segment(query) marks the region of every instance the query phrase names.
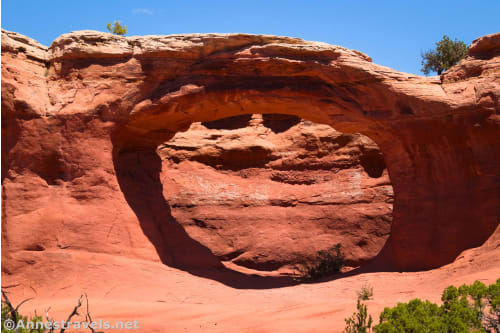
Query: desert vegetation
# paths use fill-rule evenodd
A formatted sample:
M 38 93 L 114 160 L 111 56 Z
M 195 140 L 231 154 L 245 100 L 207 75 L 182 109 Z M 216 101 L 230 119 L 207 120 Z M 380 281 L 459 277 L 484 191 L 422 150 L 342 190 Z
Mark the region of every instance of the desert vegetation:
M 18 326 L 23 326 L 26 328 L 19 328 L 14 332 L 21 333 L 44 333 L 45 329 L 38 325 L 43 325 L 43 318 L 37 315 L 28 317 L 20 314 L 17 310 L 13 312 L 11 308 L 6 304 L 2 303 L 1 309 L 1 313 L 2 323 L 11 320 L 15 323 L 23 322 Z M 2 324 L 1 333 L 11 333 L 15 331 L 8 328 L 7 329 L 7 325 Z M 32 323 L 33 328 L 29 328 L 29 323 Z
M 371 285 L 367 284 L 363 284 L 360 290 L 357 291 L 358 300 L 368 300 L 372 298 L 373 296 L 373 288 Z
M 103 333 L 95 329 L 98 325 L 93 320 L 89 310 L 89 302 L 86 294 L 82 294 L 79 298 L 76 305 L 65 321 L 57 321 L 50 317 L 50 307 L 45 310 L 45 319 L 36 313 L 32 316 L 28 316 L 20 314 L 20 307 L 32 298 L 25 299 L 15 306 L 8 297 L 8 292 L 2 288 L 1 320 L 2 318 L 1 333 L 63 333 L 68 329 L 77 328 L 86 329 L 93 333 Z M 79 311 L 84 304 L 86 307 L 85 312 L 81 313 Z M 84 320 L 73 320 L 74 317 L 82 317 Z M 71 323 L 71 327 L 66 324 L 63 323 Z M 3 288 L 16 287 L 14 286 L 8 286 Z
M 345 333 L 365 333 L 370 332 L 373 321 L 371 316 L 367 312 L 367 306 L 361 302 L 358 298 L 357 305 L 357 312 L 353 313 L 351 317 L 345 319 L 346 324 Z
M 455 332 L 477 332 L 500 333 L 500 278 L 494 283 L 488 286 L 478 280 L 470 285 L 463 285 L 459 287 L 449 286 L 442 293 L 442 305 L 438 305 L 427 300 L 423 301 L 417 298 L 405 303 L 399 303 L 394 307 L 384 309 L 379 317 L 379 324 L 373 327 L 373 331 L 377 333 L 408 332 Z M 355 332 L 359 333 L 370 332 L 372 321 L 371 317 L 367 315 L 367 306 L 357 300 L 357 311 L 349 318 L 345 319 L 346 327 L 344 332 L 349 333 Z
M 114 34 L 119 35 L 123 35 L 127 34 L 127 26 L 125 25 L 120 25 L 122 24 L 118 21 L 114 21 L 114 23 L 113 24 L 109 23 L 107 23 L 107 27 L 108 31 Z
M 312 260 L 304 260 L 298 263 L 295 267 L 296 275 L 295 279 L 302 282 L 308 282 L 315 281 L 323 277 L 340 272 L 341 268 L 345 265 L 345 256 L 341 248 L 341 244 L 339 243 L 327 250 L 318 251 L 316 257 Z
M 469 47 L 463 42 L 456 39 L 452 41 L 448 36 L 444 35 L 440 41 L 436 43 L 436 48 L 433 50 L 429 50 L 421 54 L 422 60 L 422 72 L 427 75 L 431 72 L 435 72 L 439 75 L 457 63 L 466 56 Z

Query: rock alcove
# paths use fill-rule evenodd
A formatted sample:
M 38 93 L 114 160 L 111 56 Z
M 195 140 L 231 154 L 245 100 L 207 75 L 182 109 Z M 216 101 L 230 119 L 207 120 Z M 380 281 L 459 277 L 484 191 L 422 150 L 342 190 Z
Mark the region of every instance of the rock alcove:
M 377 145 L 368 138 L 359 134 L 343 134 L 326 125 L 320 125 L 292 116 L 273 114 L 239 116 L 208 122 L 192 124 L 188 131 L 175 134 L 173 139 L 159 146 L 157 151 L 163 162 L 162 177 L 163 193 L 172 210 L 172 215 L 186 230 L 189 236 L 205 246 L 229 267 L 236 269 L 247 268 L 263 271 L 288 270 L 297 262 L 313 259 L 318 251 L 327 250 L 334 244 L 342 243 L 346 258 L 346 264 L 352 267 L 358 266 L 373 258 L 382 248 L 390 232 L 393 194 L 383 157 Z

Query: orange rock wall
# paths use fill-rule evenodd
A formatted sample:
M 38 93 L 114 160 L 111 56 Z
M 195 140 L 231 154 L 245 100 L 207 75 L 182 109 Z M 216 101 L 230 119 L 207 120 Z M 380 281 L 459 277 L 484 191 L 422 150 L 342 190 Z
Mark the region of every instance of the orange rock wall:
M 220 267 L 220 260 L 203 243 L 193 239 L 173 217 L 162 183 L 162 161 L 157 152 L 158 147 L 195 122 L 204 122 L 245 114 L 286 114 L 327 125 L 345 133 L 362 133 L 375 141 L 382 151 L 394 191 L 393 220 L 389 239 L 374 263 L 379 269 L 416 270 L 437 267 L 453 261 L 463 250 L 480 245 L 490 238 L 499 224 L 500 190 L 500 123 L 499 119 L 500 63 L 498 35 L 485 36 L 473 43 L 468 57 L 441 77 L 426 78 L 399 72 L 372 63 L 368 56 L 342 47 L 284 37 L 226 34 L 123 37 L 91 31 L 77 32 L 60 36 L 48 49 L 19 34 L 2 31 L 2 106 L 3 270 L 7 275 L 28 274 L 37 262 L 54 262 L 68 257 L 68 250 L 156 260 L 178 267 Z

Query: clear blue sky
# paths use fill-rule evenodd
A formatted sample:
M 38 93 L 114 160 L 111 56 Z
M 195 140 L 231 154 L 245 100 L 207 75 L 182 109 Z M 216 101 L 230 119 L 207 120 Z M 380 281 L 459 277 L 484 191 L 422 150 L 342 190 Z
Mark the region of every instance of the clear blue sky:
M 445 34 L 469 43 L 479 36 L 500 31 L 500 0 L 456 1 L 422 1 L 400 0 L 385 1 L 339 0 L 308 1 L 280 0 L 218 1 L 176 0 L 150 1 L 106 0 L 100 1 L 50 0 L 46 1 L 2 0 L 1 5 L 2 28 L 27 35 L 46 45 L 61 34 L 77 30 L 89 29 L 105 31 L 106 22 L 118 20 L 127 25 L 130 35 L 167 34 L 202 32 L 237 32 L 293 36 L 340 45 L 365 52 L 377 63 L 410 73 L 420 74 L 420 52 L 432 47 Z

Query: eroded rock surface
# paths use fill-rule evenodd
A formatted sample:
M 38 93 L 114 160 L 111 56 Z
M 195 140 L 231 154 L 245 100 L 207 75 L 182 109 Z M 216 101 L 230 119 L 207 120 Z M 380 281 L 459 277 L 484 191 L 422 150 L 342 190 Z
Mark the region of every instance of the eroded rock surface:
M 342 243 L 348 265 L 357 266 L 378 254 L 390 233 L 393 194 L 382 155 L 376 144 L 368 138 L 358 134 L 343 134 L 326 125 L 319 125 L 293 117 L 276 115 L 244 115 L 237 118 L 192 125 L 187 132 L 177 133 L 172 140 L 160 146 L 158 152 L 164 162 L 162 180 L 164 195 L 172 208 L 172 214 L 186 229 L 189 235 L 206 246 L 223 261 L 230 261 L 238 265 L 261 270 L 273 270 L 302 261 L 313 259 L 319 250 L 328 250 L 333 244 Z

